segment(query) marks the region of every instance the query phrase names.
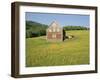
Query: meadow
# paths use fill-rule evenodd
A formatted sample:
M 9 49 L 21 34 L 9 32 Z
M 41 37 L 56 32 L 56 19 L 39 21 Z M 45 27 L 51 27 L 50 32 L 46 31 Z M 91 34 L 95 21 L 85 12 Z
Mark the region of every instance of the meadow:
M 66 31 L 67 36 L 68 35 L 72 35 L 75 37 L 71 39 L 66 39 L 65 41 L 61 42 L 50 42 L 46 41 L 45 36 L 36 37 L 32 38 L 26 38 L 26 67 L 44 66 L 54 66 L 69 65 L 74 65 L 89 64 L 89 30 L 74 30 L 70 31 Z

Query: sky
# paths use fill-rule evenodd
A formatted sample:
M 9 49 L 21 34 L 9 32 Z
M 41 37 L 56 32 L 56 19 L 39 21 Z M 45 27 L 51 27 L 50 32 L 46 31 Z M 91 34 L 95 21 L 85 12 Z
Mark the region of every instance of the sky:
M 82 26 L 89 27 L 89 23 L 90 19 L 89 20 L 90 16 L 88 15 L 80 15 L 76 14 L 78 15 L 74 14 L 62 14 L 48 13 L 38 13 L 26 12 L 25 15 L 26 20 L 29 21 L 33 21 L 48 25 L 50 25 L 53 21 L 57 21 L 62 27 L 65 26 L 71 25 L 74 26 Z

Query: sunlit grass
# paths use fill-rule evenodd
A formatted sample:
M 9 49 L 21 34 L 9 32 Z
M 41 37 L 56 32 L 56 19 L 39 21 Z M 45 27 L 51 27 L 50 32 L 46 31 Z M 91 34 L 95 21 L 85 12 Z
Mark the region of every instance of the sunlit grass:
M 26 65 L 27 67 L 42 66 L 50 66 L 71 65 L 85 64 L 89 64 L 89 31 L 83 30 L 76 31 L 78 30 L 74 31 L 67 31 L 67 35 L 72 35 L 75 37 L 71 39 L 67 39 L 63 42 L 50 42 L 46 41 L 45 37 L 27 38 L 26 41 Z

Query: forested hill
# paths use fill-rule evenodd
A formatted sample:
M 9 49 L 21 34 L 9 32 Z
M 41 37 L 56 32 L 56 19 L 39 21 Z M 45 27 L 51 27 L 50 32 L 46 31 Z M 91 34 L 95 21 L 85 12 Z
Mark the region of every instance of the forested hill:
M 26 37 L 28 38 L 33 37 L 42 36 L 46 34 L 46 30 L 48 26 L 49 25 L 42 24 L 37 22 L 31 21 L 26 21 Z

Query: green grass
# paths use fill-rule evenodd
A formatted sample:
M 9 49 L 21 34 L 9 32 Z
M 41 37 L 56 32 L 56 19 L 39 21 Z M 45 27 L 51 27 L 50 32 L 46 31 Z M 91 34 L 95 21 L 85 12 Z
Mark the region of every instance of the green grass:
M 26 40 L 26 65 L 27 67 L 42 66 L 53 66 L 68 65 L 72 65 L 85 64 L 89 64 L 89 31 L 85 30 L 77 30 L 73 31 L 67 31 L 68 36 L 69 35 L 73 35 L 75 37 L 71 39 L 67 39 L 63 42 L 47 42 L 45 38 L 45 37 L 28 38 Z

